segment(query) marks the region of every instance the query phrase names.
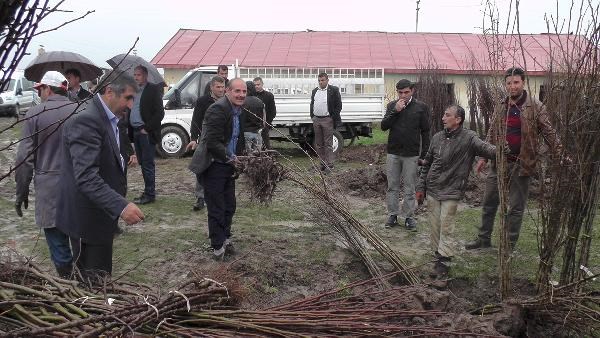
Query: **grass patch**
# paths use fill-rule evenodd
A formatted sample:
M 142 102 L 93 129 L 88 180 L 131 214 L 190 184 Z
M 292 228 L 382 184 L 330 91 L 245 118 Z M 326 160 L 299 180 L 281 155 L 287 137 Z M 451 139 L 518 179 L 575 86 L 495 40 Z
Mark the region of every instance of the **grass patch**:
M 360 145 L 370 145 L 383 144 L 387 143 L 388 137 L 388 131 L 382 131 L 379 123 L 377 123 L 372 125 L 372 137 L 370 138 L 366 137 L 362 137 L 358 139 L 355 143 L 355 144 Z

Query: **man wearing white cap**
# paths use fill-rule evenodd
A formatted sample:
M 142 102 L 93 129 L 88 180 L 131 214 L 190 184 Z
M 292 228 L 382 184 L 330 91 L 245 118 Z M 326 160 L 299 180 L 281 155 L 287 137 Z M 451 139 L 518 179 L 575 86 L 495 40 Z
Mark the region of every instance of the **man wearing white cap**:
M 70 116 L 76 109 L 76 105 L 71 103 L 67 96 L 66 78 L 58 72 L 49 70 L 35 86 L 43 103 L 33 107 L 27 112 L 22 131 L 22 140 L 19 144 L 15 165 L 16 169 L 16 198 L 15 209 L 18 216 L 22 217 L 22 205 L 27 209 L 28 205 L 29 186 L 33 178 L 36 198 L 35 217 L 37 225 L 44 230 L 52 261 L 60 277 L 69 277 L 72 269 L 72 255 L 69 243 L 69 238 L 55 226 L 56 198 L 56 189 L 60 175 L 62 154 L 61 142 L 62 138 L 62 122 Z

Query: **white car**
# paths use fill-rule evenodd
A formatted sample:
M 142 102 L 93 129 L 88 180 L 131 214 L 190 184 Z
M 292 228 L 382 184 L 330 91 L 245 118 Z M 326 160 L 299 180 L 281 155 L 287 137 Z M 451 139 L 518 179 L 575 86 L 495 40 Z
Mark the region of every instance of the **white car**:
M 6 88 L 2 88 L 0 95 L 0 115 L 17 117 L 20 115 L 24 115 L 29 108 L 41 102 L 37 92 L 33 87 L 34 83 L 26 79 L 22 71 L 15 71 L 12 75 L 10 81 L 6 83 Z

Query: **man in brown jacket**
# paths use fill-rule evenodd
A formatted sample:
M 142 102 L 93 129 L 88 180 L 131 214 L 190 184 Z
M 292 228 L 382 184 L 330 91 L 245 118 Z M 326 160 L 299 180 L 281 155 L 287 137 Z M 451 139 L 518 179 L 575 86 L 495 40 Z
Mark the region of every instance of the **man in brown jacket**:
M 541 135 L 550 148 L 557 154 L 561 153 L 561 145 L 555 131 L 551 125 L 545 106 L 538 100 L 525 91 L 525 71 L 517 66 L 507 70 L 505 74 L 505 85 L 509 96 L 495 108 L 494 119 L 501 119 L 500 123 L 492 122 L 487 139 L 490 143 L 495 144 L 498 137 L 497 125 L 506 125 L 505 141 L 509 149 L 506 156 L 509 187 L 508 196 L 508 208 L 506 216 L 506 223 L 509 229 L 510 248 L 514 248 L 519 236 L 524 210 L 528 195 L 530 176 L 534 173 L 537 161 L 538 140 Z M 490 247 L 495 216 L 499 203 L 498 180 L 495 162 L 491 164 L 491 169 L 486 179 L 485 188 L 482 204 L 482 221 L 479 230 L 478 238 L 466 244 L 466 250 Z M 486 159 L 480 159 L 476 168 L 479 173 L 486 164 Z

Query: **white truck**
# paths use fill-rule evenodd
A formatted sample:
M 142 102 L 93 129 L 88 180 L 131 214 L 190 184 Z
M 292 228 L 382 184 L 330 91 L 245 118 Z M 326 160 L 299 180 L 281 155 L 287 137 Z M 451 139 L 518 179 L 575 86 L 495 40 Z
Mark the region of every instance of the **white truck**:
M 341 112 L 342 126 L 335 130 L 333 144 L 334 152 L 338 153 L 342 150 L 345 140 L 352 142 L 360 136 L 372 137 L 372 123 L 382 120 L 384 112 L 384 84 L 383 69 L 296 68 L 277 68 L 243 67 L 231 66 L 229 70 L 228 79 L 239 77 L 250 82 L 256 77 L 262 77 L 264 84 L 264 88 L 274 94 L 277 114 L 272 124 L 276 130 L 270 130 L 270 139 L 275 140 L 288 140 L 282 134 L 299 143 L 312 144 L 313 140 L 312 122 L 309 115 L 311 91 L 318 85 L 318 73 L 325 72 L 329 75 L 329 83 L 339 87 L 341 92 L 343 108 Z M 179 157 L 185 154 L 185 147 L 190 140 L 190 129 L 194 105 L 199 96 L 203 95 L 205 87 L 212 77 L 216 75 L 217 67 L 200 67 L 190 71 L 164 95 L 165 116 L 162 121 L 161 142 L 157 146 L 159 154 L 163 157 Z

